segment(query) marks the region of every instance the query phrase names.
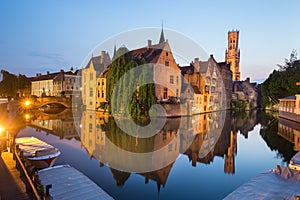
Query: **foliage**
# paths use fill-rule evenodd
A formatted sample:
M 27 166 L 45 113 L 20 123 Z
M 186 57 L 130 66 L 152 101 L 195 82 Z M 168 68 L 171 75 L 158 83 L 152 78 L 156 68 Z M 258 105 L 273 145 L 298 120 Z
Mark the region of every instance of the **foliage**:
M 279 69 L 280 70 L 274 70 L 264 82 L 262 83 L 261 88 L 261 93 L 262 97 L 261 102 L 262 107 L 270 106 L 274 104 L 278 103 L 278 99 L 285 97 L 294 95 L 298 93 L 299 95 L 300 91 L 300 87 L 296 86 L 296 82 L 300 82 L 300 62 L 297 58 L 297 54 L 294 50 L 291 54 L 290 59 L 285 59 L 285 63 L 282 65 L 278 65 Z
M 232 107 L 236 110 L 245 110 L 247 106 L 247 102 L 238 100 L 233 102 L 233 106 Z
M 149 110 L 152 105 L 156 103 L 155 90 L 154 84 L 145 84 L 153 80 L 153 68 L 147 65 L 144 59 L 140 60 L 134 59 L 129 51 L 124 51 L 124 48 L 118 50 L 116 54 L 120 54 L 118 58 L 116 58 L 110 66 L 107 79 L 108 79 L 108 90 L 107 94 L 109 107 L 109 112 L 115 114 L 125 117 L 131 117 L 136 120 L 145 120 L 149 119 Z M 131 70 L 137 67 L 137 66 L 141 66 L 140 70 Z M 122 53 L 118 52 L 122 50 Z
M 20 74 L 17 76 L 8 72 L 9 71 L 1 70 L 2 78 L 1 82 L 0 83 L 0 95 L 4 97 L 16 97 L 18 92 L 16 91 L 25 89 L 30 83 L 29 79 L 24 75 Z

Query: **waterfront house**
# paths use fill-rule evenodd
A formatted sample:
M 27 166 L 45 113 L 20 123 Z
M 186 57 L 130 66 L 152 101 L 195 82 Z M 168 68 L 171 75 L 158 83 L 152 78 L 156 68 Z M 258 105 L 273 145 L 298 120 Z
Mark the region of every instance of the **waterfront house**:
M 300 94 L 295 94 L 297 95 L 286 97 L 278 100 L 280 101 L 279 108 L 279 117 L 280 117 L 295 121 L 300 122 Z
M 53 89 L 53 78 L 59 74 L 59 72 L 54 73 L 50 73 L 48 70 L 47 74 L 43 75 L 41 73 L 37 73 L 36 76 L 31 79 L 31 95 L 34 95 L 39 97 L 44 96 L 54 96 Z
M 163 29 L 162 28 L 159 43 L 153 45 L 151 40 L 148 40 L 148 45 L 145 47 L 137 49 L 130 51 L 134 59 L 140 59 L 138 60 L 144 59 L 149 66 L 154 66 L 153 78 L 155 85 L 155 94 L 158 102 L 169 102 L 173 99 L 177 99 L 179 100 L 181 92 L 181 71 L 176 62 L 170 47 L 168 40 L 165 40 Z
M 38 97 L 47 96 L 51 96 L 60 97 L 63 95 L 67 97 L 71 97 L 74 93 L 75 94 L 79 95 L 79 86 L 78 81 L 75 80 L 79 77 L 77 75 L 78 71 L 74 71 L 72 67 L 71 70 L 66 72 L 65 73 L 63 69 L 59 72 L 51 73 L 48 71 L 46 74 L 42 75 L 41 73 L 37 73 L 35 77 L 30 78 L 31 84 L 31 95 L 34 95 Z
M 74 70 L 72 67 L 71 70 L 67 72 L 65 72 L 62 70 L 61 69 L 60 73 L 53 78 L 53 95 L 59 97 L 59 96 L 72 97 L 75 95 L 77 97 L 79 97 L 80 91 L 80 83 L 78 74 L 79 70 L 74 71 Z
M 232 100 L 234 102 L 241 101 L 239 102 L 244 102 L 246 107 L 244 108 L 247 110 L 253 109 L 257 107 L 258 105 L 258 90 L 257 83 L 253 82 L 253 83 L 250 82 L 250 78 L 249 77 L 244 81 L 236 81 L 233 83 L 233 87 Z
M 193 62 L 188 66 L 180 67 L 181 71 L 184 78 L 182 86 L 182 98 L 192 100 L 193 109 L 193 114 L 213 111 L 214 110 L 219 110 L 229 108 L 224 106 L 227 105 L 225 101 L 223 102 L 225 96 L 225 92 L 227 92 L 223 83 L 223 78 L 220 72 L 220 68 L 221 68 L 212 55 L 211 55 L 207 61 L 200 61 L 199 58 L 195 58 Z M 225 79 L 231 79 L 230 69 L 225 68 L 222 70 L 229 70 L 229 73 L 223 72 Z M 190 95 L 191 88 L 193 89 L 191 93 L 195 95 L 192 98 Z M 191 87 L 186 86 L 190 85 Z
M 107 77 L 109 69 L 110 68 L 106 68 L 105 70 L 98 75 L 97 80 L 97 87 L 96 94 L 97 92 L 96 108 L 99 109 L 97 108 L 101 107 L 101 103 L 105 102 L 106 104 L 107 100 Z M 105 107 L 101 108 L 104 109 L 104 108 Z
M 82 84 L 81 82 L 82 88 L 82 101 L 87 110 L 96 110 L 97 106 L 97 95 L 96 96 L 97 88 L 97 78 L 100 73 L 103 72 L 106 67 L 112 62 L 108 53 L 102 50 L 101 55 L 97 56 L 91 58 L 85 68 L 82 69 Z

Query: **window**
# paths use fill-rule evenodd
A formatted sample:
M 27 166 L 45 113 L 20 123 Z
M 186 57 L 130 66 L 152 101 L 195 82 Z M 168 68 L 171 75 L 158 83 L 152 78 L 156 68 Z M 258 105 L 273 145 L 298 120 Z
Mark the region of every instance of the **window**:
M 204 102 L 207 102 L 207 96 L 204 96 Z
M 100 96 L 100 92 L 98 90 L 98 99 Z
M 176 89 L 176 97 L 179 97 L 179 89 Z
M 93 80 L 93 73 L 90 73 L 90 80 Z
M 94 89 L 90 88 L 90 92 L 89 96 L 92 97 L 93 97 L 93 90 Z
M 168 56 L 168 52 L 166 52 L 166 56 Z
M 93 126 L 90 122 L 89 124 L 89 132 L 92 132 L 93 130 Z
M 171 152 L 172 150 L 172 144 L 171 142 L 168 146 L 168 152 Z
M 170 84 L 174 84 L 174 76 L 172 75 L 170 75 Z
M 104 80 L 102 80 L 102 87 L 104 84 Z
M 104 91 L 102 91 L 102 98 L 104 98 Z
M 166 132 L 163 132 L 163 140 L 166 140 L 166 134 L 167 136 Z
M 169 61 L 165 61 L 165 66 L 169 66 Z
M 211 92 L 214 93 L 215 93 L 215 89 L 214 85 L 211 89 Z
M 209 86 L 207 84 L 205 87 L 205 92 L 209 93 Z
M 176 77 L 176 82 L 177 86 L 179 82 L 179 77 L 177 75 Z
M 167 99 L 168 95 L 168 89 L 166 88 L 164 88 L 163 97 L 165 99 Z

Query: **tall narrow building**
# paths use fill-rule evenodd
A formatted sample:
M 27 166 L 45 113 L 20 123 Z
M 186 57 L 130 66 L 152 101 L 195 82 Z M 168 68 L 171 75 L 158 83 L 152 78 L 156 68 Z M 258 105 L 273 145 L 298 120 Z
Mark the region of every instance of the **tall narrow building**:
M 239 31 L 235 30 L 233 30 L 228 32 L 228 48 L 225 53 L 226 61 L 227 64 L 230 64 L 230 68 L 233 74 L 232 75 L 232 80 L 237 81 L 241 80 L 240 79 L 240 51 L 238 47 L 239 33 Z

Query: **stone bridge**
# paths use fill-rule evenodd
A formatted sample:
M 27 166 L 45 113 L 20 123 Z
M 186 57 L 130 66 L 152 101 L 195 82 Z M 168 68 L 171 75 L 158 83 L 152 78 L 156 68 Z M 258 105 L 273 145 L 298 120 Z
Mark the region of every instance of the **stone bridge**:
M 59 104 L 67 108 L 71 108 L 72 106 L 72 98 L 60 97 L 38 97 L 33 103 L 33 107 L 38 108 L 40 108 L 47 105 L 54 104 Z

